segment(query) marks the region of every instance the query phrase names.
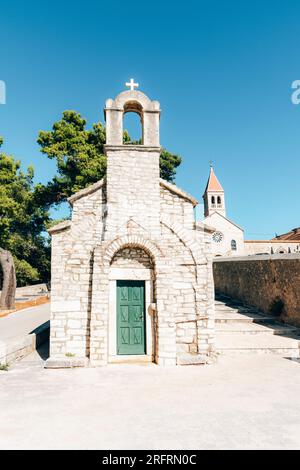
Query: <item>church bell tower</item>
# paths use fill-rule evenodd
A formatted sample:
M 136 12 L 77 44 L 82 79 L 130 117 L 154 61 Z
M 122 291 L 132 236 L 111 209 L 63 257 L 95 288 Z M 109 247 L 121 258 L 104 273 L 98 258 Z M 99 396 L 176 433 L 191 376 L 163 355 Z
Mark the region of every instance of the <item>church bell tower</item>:
M 158 101 L 151 101 L 143 92 L 134 89 L 139 85 L 132 79 L 125 85 L 131 88 L 122 92 L 114 99 L 107 99 L 104 112 L 106 123 L 106 141 L 105 150 L 107 157 L 107 205 L 108 209 L 105 236 L 108 240 L 112 234 L 119 233 L 129 223 L 137 224 L 153 236 L 159 235 L 159 227 L 160 198 L 159 179 L 159 159 L 161 150 L 159 140 L 160 105 Z M 138 113 L 142 128 L 142 145 L 123 143 L 123 117 L 128 112 Z
M 216 176 L 214 172 L 212 164 L 210 166 L 210 172 L 208 180 L 205 191 L 203 196 L 204 202 L 204 213 L 205 217 L 209 217 L 212 213 L 216 212 L 226 217 L 225 198 L 225 194 L 224 190 Z

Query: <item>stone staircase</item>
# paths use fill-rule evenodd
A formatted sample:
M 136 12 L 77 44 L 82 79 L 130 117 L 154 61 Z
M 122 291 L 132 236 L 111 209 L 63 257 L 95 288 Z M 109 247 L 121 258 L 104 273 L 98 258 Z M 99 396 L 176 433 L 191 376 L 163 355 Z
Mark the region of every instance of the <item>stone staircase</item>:
M 215 306 L 216 318 L 216 349 L 218 353 L 227 355 L 238 354 L 276 354 L 283 357 L 296 358 L 300 358 L 300 329 L 286 324 L 280 323 L 276 317 L 265 314 L 254 308 L 247 307 L 241 303 L 221 294 L 216 294 Z

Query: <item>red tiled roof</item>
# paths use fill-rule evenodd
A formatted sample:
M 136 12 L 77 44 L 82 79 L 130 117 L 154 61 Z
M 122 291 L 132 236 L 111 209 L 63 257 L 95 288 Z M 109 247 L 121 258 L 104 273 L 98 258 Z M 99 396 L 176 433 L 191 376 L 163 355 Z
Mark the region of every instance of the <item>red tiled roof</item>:
M 290 231 L 284 234 L 276 236 L 273 240 L 277 240 L 296 241 L 300 241 L 300 227 L 293 229 Z
M 205 191 L 206 192 L 210 191 L 215 192 L 224 192 L 223 188 L 222 187 L 215 174 L 214 175 L 213 167 L 211 167 L 209 177 Z

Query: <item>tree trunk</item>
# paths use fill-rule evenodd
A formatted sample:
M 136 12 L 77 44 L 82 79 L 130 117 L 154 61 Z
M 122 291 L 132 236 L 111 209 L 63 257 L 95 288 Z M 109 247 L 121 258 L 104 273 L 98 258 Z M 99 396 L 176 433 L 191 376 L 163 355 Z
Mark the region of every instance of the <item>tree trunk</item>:
M 4 250 L 0 248 L 0 264 L 2 268 L 3 274 L 3 281 L 2 292 L 0 300 L 0 309 L 9 310 L 14 308 L 15 306 L 16 281 L 16 277 L 14 263 L 12 255 L 9 250 Z

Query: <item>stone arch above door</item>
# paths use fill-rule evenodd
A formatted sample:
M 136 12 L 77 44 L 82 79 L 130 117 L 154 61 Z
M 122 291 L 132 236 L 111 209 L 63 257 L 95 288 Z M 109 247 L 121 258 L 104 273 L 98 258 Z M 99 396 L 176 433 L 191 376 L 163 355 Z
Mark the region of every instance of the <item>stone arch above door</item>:
M 154 260 L 156 265 L 158 263 L 160 258 L 164 256 L 161 249 L 159 248 L 157 244 L 150 240 L 138 235 L 127 235 L 115 239 L 106 247 L 105 252 L 103 257 L 103 261 L 105 265 L 109 265 L 114 255 L 123 248 L 130 246 L 135 247 L 139 247 L 147 252 Z

